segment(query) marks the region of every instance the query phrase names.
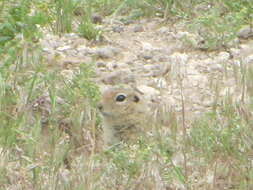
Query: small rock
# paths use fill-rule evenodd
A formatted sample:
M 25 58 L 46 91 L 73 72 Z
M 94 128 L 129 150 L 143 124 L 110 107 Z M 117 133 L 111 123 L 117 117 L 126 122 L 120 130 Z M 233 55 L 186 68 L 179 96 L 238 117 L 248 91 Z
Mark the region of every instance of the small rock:
M 231 55 L 227 52 L 220 52 L 217 58 L 216 59 L 217 62 L 220 63 L 224 62 L 229 60 L 230 56 Z
M 119 67 L 118 64 L 113 64 L 112 67 L 113 69 L 117 69 Z
M 72 39 L 73 40 L 79 38 L 79 36 L 75 33 L 66 33 L 68 34 L 64 34 L 64 37 L 68 39 Z
M 146 60 L 151 60 L 153 58 L 153 54 L 152 51 L 142 51 L 138 54 L 138 58 L 142 58 Z
M 179 31 L 178 33 L 174 34 L 174 36 L 175 38 L 180 40 L 181 39 L 186 36 L 189 36 L 191 34 L 189 32 Z
M 156 47 L 153 45 L 149 43 L 145 42 L 141 42 L 143 51 L 147 51 L 158 52 L 162 52 L 163 48 L 157 47 Z
M 120 62 L 115 61 L 111 62 L 107 62 L 106 65 L 106 66 L 109 70 L 114 72 L 115 70 L 116 72 L 116 69 L 122 70 L 126 70 L 124 69 L 129 70 L 126 72 L 130 71 L 129 66 L 123 62 Z
M 68 45 L 62 47 L 58 47 L 57 50 L 59 51 L 65 51 L 71 49 L 72 47 Z
M 53 52 L 53 49 L 52 48 L 44 47 L 42 49 L 44 52 L 51 53 Z
M 133 32 L 143 32 L 144 31 L 144 27 L 141 25 L 136 25 L 135 27 L 134 25 Z
M 101 80 L 104 84 L 111 85 L 125 84 L 134 83 L 136 82 L 135 78 L 137 77 L 128 70 L 120 70 L 122 71 L 118 71 L 110 73 L 102 78 L 102 80 Z
M 170 56 L 169 55 L 169 60 L 170 58 L 171 62 L 175 62 L 180 64 L 181 63 L 187 63 L 187 62 L 189 58 L 189 56 L 188 55 L 184 53 L 179 53 L 177 52 L 175 53 Z
M 251 25 L 247 25 L 245 26 L 238 31 L 237 36 L 242 38 L 246 38 L 245 39 L 250 37 L 253 36 L 253 31 L 251 27 L 249 26 Z
M 93 23 L 97 24 L 101 24 L 103 20 L 102 18 L 103 17 L 99 15 L 95 13 L 95 15 L 94 13 L 91 17 Z
M 134 64 L 134 62 L 132 61 L 127 61 L 126 64 L 130 66 L 133 66 Z
M 109 46 L 105 46 L 107 47 L 104 47 L 96 49 L 94 53 L 100 58 L 111 58 L 119 53 L 119 50 L 116 48 Z
M 102 67 L 106 67 L 106 63 L 102 62 L 98 62 L 97 61 L 96 66 L 100 68 Z
M 241 63 L 241 61 L 239 60 L 235 60 L 231 63 L 234 65 L 240 67 Z
M 78 48 L 74 48 L 78 51 L 78 54 L 76 55 L 81 56 L 86 56 L 90 54 L 91 56 L 91 54 L 95 54 L 95 50 L 92 49 L 85 46 L 86 45 L 81 45 L 83 46 L 79 46 Z
M 230 54 L 234 57 L 238 57 L 240 54 L 240 49 L 234 48 L 230 48 Z
M 75 48 L 83 45 L 88 43 L 88 40 L 84 38 L 79 38 L 75 39 L 72 43 L 73 47 L 75 47 Z
M 145 54 L 142 56 L 145 60 L 149 60 L 152 59 L 153 56 L 150 54 Z
M 117 25 L 112 27 L 112 31 L 115 32 L 119 33 L 124 31 L 124 27 L 122 26 Z
M 237 47 L 238 46 L 240 42 L 239 37 L 238 39 L 237 37 L 229 41 L 226 45 L 226 47 Z
M 223 66 L 219 64 L 214 64 L 210 65 L 210 70 L 215 71 L 223 72 L 224 70 Z
M 213 105 L 213 101 L 209 99 L 207 101 L 206 99 L 203 103 L 203 106 L 208 107 L 212 106 Z
M 160 62 L 164 62 L 168 61 L 168 56 L 164 55 L 155 55 L 154 57 L 154 61 Z
M 188 75 L 200 75 L 200 74 L 197 68 L 193 67 L 189 67 L 189 69 L 187 71 Z
M 164 26 L 158 29 L 158 31 L 159 33 L 164 34 L 168 34 L 169 33 L 169 29 L 166 27 Z
M 62 57 L 60 60 L 60 62 L 64 63 L 62 64 L 65 65 L 79 65 L 81 63 L 86 62 L 84 60 L 73 56 L 68 56 L 70 57 Z
M 208 58 L 201 61 L 203 62 L 199 63 L 203 66 L 207 66 L 215 64 L 215 61 L 212 59 L 210 58 Z
M 78 51 L 74 49 L 69 49 L 71 50 L 66 51 L 66 54 L 69 56 L 77 56 L 78 52 Z
M 167 81 L 163 78 L 154 78 L 154 82 L 158 88 L 162 89 L 162 88 L 166 89 L 168 86 L 168 85 Z
M 124 25 L 128 25 L 133 24 L 136 22 L 135 20 L 130 18 L 129 16 L 127 19 L 121 19 L 121 21 L 122 21 Z
M 153 73 L 154 70 L 160 70 L 160 69 L 159 65 L 153 64 L 148 64 L 143 66 L 143 71 L 147 73 Z
M 247 51 L 248 49 L 252 49 L 250 48 L 252 47 L 247 44 L 240 44 L 239 46 L 243 51 Z
M 246 64 L 252 64 L 253 62 L 253 54 L 252 54 L 248 56 L 244 59 L 243 63 L 244 62 Z
M 87 49 L 87 46 L 85 45 L 81 45 L 76 48 L 78 51 L 83 51 Z

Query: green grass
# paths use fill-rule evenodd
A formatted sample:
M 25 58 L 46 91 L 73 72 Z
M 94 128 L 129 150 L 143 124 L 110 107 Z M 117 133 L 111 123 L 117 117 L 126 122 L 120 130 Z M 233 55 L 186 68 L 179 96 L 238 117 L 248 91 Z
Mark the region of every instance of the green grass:
M 205 40 L 204 48 L 210 50 L 226 47 L 228 43 L 236 37 L 236 32 L 244 25 L 252 25 L 253 6 L 252 1 L 221 0 L 216 2 L 210 1 L 186 1 L 182 2 L 178 0 L 96 0 L 92 1 L 70 0 L 49 1 L 21 0 L 1 0 L 0 5 L 0 99 L 0 190 L 17 187 L 21 189 L 62 189 L 67 190 L 82 189 L 164 189 L 171 184 L 179 184 L 190 189 L 221 189 L 225 187 L 232 189 L 244 190 L 253 188 L 252 149 L 253 133 L 252 129 L 253 93 L 253 68 L 241 68 L 235 71 L 235 76 L 241 93 L 249 102 L 243 99 L 235 104 L 229 94 L 222 99 L 217 97 L 217 104 L 214 110 L 193 123 L 182 139 L 179 124 L 173 123 L 171 129 L 165 132 L 161 126 L 156 129 L 151 137 L 140 139 L 136 145 L 130 146 L 123 144 L 113 150 L 101 151 L 101 122 L 95 108 L 100 96 L 98 88 L 91 78 L 94 77 L 93 63 L 81 64 L 71 83 L 58 73 L 60 68 L 47 68 L 38 42 L 42 35 L 42 29 L 46 29 L 60 35 L 65 33 L 74 32 L 89 40 L 96 40 L 100 38 L 103 31 L 97 28 L 91 20 L 91 15 L 95 12 L 112 18 L 121 15 L 125 21 L 145 17 L 162 17 L 167 22 L 175 22 L 190 23 L 188 29 L 196 32 Z M 82 15 L 78 16 L 74 14 L 77 7 L 83 11 Z M 33 105 L 41 104 L 41 108 Z M 72 169 L 66 170 L 70 164 Z M 196 8 L 201 5 L 205 8 Z M 74 23 L 79 23 L 77 28 Z M 208 180 L 206 176 L 211 176 Z

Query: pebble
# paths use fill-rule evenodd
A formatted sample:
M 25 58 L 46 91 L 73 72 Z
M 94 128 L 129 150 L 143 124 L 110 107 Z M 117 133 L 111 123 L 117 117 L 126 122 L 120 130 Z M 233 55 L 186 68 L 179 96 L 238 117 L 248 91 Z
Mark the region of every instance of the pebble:
M 167 81 L 163 78 L 154 78 L 154 83 L 155 83 L 157 87 L 161 89 L 161 88 L 165 89 L 169 86 L 168 85 Z
M 113 32 L 120 33 L 124 31 L 124 27 L 123 26 L 115 25 L 117 26 L 113 26 L 112 29 Z
M 237 57 L 240 55 L 240 49 L 234 48 L 230 48 L 230 54 L 234 57 L 232 58 Z
M 134 65 L 134 61 L 127 61 L 126 64 L 130 66 L 133 66 Z
M 237 37 L 233 39 L 226 44 L 226 47 L 237 47 L 240 42 L 239 37 L 238 39 Z
M 169 57 L 169 58 L 171 62 L 182 63 L 186 63 L 188 60 L 189 56 L 188 55 L 184 53 L 179 53 L 177 52 L 175 53 L 170 56 Z
M 145 54 L 142 56 L 145 60 L 149 60 L 152 59 L 153 56 L 150 54 Z
M 79 51 L 86 51 L 88 49 L 86 45 L 81 45 L 76 48 L 78 52 Z
M 252 54 L 248 56 L 242 61 L 246 64 L 252 64 L 253 62 L 253 54 Z
M 133 32 L 143 32 L 144 31 L 144 27 L 141 25 L 136 25 L 135 27 L 134 25 Z
M 213 105 L 213 101 L 209 99 L 202 102 L 202 104 L 203 106 L 208 107 L 212 106 Z
M 50 53 L 54 50 L 51 48 L 45 47 L 43 48 L 42 49 L 42 50 L 48 53 Z
M 217 63 L 214 63 L 210 65 L 207 67 L 208 72 L 223 72 L 225 70 L 223 66 L 222 65 Z
M 239 46 L 242 50 L 246 51 L 251 48 L 248 44 L 240 44 Z
M 68 45 L 60 47 L 58 47 L 57 50 L 60 51 L 65 51 L 71 49 L 72 47 Z
M 159 69 L 159 66 L 157 65 L 151 64 L 147 64 L 143 66 L 143 71 L 147 73 L 148 72 L 153 72 L 151 71 L 155 70 Z
M 73 48 L 74 46 L 75 48 L 83 45 L 88 43 L 88 40 L 84 38 L 78 38 L 72 41 Z
M 181 39 L 185 37 L 186 36 L 190 35 L 190 33 L 188 32 L 182 31 L 180 31 L 175 34 L 172 35 L 175 37 L 175 38 L 180 40 Z
M 64 38 L 66 38 L 66 39 L 71 41 L 72 40 L 79 38 L 79 36 L 75 33 L 66 33 L 68 34 L 64 34 Z
M 66 51 L 67 55 L 70 56 L 76 56 L 78 53 L 78 51 L 74 49 L 69 49 L 71 50 Z
M 150 43 L 146 42 L 142 42 L 142 49 L 145 51 L 153 51 L 158 50 L 160 49 L 155 47 Z
M 168 61 L 168 56 L 164 55 L 155 55 L 153 59 L 154 59 L 154 61 L 160 62 L 164 62 Z
M 216 60 L 218 63 L 221 63 L 229 60 L 230 58 L 230 54 L 227 52 L 220 52 L 217 57 Z
M 121 71 L 117 71 L 110 73 L 103 77 L 101 81 L 105 84 L 110 85 L 114 85 L 125 84 L 134 83 L 136 82 L 135 77 L 136 79 L 136 76 L 128 70 L 119 70 Z
M 237 35 L 238 37 L 246 39 L 252 36 L 253 36 L 253 29 L 249 26 L 251 25 L 247 25 L 245 26 L 238 31 Z
M 96 66 L 100 68 L 102 67 L 106 67 L 106 63 L 102 62 L 98 62 L 97 61 Z
M 151 60 L 153 57 L 153 52 L 151 51 L 141 51 L 138 55 L 139 58 L 142 58 L 146 60 Z
M 99 48 L 95 50 L 94 54 L 98 56 L 100 58 L 111 58 L 119 53 L 119 50 L 117 48 L 109 46 L 107 46 L 105 47 Z
M 92 23 L 97 24 L 101 24 L 103 21 L 102 16 L 96 13 L 94 13 L 91 17 Z
M 164 34 L 168 34 L 169 33 L 169 29 L 166 27 L 164 26 L 158 29 L 158 31 L 159 33 Z
M 241 61 L 239 60 L 235 60 L 231 63 L 234 65 L 240 67 L 241 63 Z

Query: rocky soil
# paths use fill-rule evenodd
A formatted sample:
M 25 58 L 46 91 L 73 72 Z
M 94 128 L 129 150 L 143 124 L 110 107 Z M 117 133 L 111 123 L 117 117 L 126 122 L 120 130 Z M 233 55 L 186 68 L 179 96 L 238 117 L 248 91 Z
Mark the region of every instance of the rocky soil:
M 212 109 L 214 105 L 218 106 L 227 95 L 237 101 L 242 98 L 242 79 L 240 72 L 249 65 L 253 63 L 253 39 L 242 39 L 246 34 L 241 32 L 233 46 L 215 51 L 209 52 L 202 49 L 200 39 L 187 31 L 183 31 L 179 25 L 165 24 L 160 18 L 153 18 L 151 19 L 144 19 L 124 24 L 117 20 L 102 19 L 102 25 L 98 25 L 103 29 L 103 39 L 99 42 L 92 42 L 80 37 L 76 34 L 72 33 L 61 36 L 53 35 L 46 31 L 43 38 L 40 42 L 44 55 L 46 66 L 57 71 L 67 80 L 71 80 L 79 68 L 80 64 L 94 63 L 96 76 L 93 78 L 101 89 L 111 85 L 127 84 L 135 86 L 149 98 L 153 100 L 158 100 L 160 106 L 172 108 L 180 118 L 183 111 L 186 115 L 186 125 L 202 114 Z M 32 184 L 25 179 L 29 179 L 28 174 L 37 165 L 32 163 L 29 169 L 21 167 L 19 162 L 8 163 L 8 169 L 7 173 L 11 186 L 7 189 L 32 189 Z M 50 100 L 46 94 L 37 99 L 33 105 L 34 111 L 41 111 L 45 116 L 45 121 L 42 116 L 42 124 L 46 124 L 46 117 L 50 112 L 48 103 Z M 191 177 L 198 182 L 195 187 L 201 187 L 206 181 L 211 184 L 213 180 L 209 176 L 209 170 L 201 174 L 197 168 L 193 166 Z M 85 142 L 89 141 L 85 147 L 85 152 L 89 147 L 93 148 L 92 134 L 87 132 Z M 181 152 L 175 155 L 175 165 L 181 165 Z M 72 178 L 67 175 L 69 171 L 60 172 L 65 182 Z M 185 189 L 177 184 L 168 189 Z M 51 175 L 45 174 L 45 181 L 51 181 Z M 42 161 L 37 161 L 40 166 L 46 153 L 40 155 Z M 66 120 L 66 125 L 63 121 L 59 126 L 64 128 L 68 123 Z M 73 164 L 78 173 L 81 168 Z M 92 168 L 87 174 L 93 173 L 96 168 Z M 56 103 L 62 104 L 62 99 L 57 99 Z M 45 144 L 42 143 L 42 152 L 45 148 Z M 193 160 L 195 164 L 195 158 L 188 158 Z M 75 175 L 80 177 L 80 172 Z M 21 154 L 20 148 L 17 154 Z M 220 179 L 224 185 L 223 178 Z M 195 43 L 187 43 L 190 41 Z
M 76 34 L 69 34 L 59 37 L 46 33 L 41 43 L 48 66 L 56 67 L 65 78 L 70 80 L 78 69 L 79 65 L 92 62 L 95 63 L 96 78 L 94 79 L 101 88 L 109 85 L 128 84 L 136 86 L 150 98 L 163 100 L 166 104 L 170 106 L 177 112 L 181 113 L 183 102 L 187 121 L 190 121 L 206 111 L 212 109 L 213 103 L 218 103 L 221 98 L 228 94 L 233 94 L 235 99 L 240 98 L 237 73 L 241 66 L 253 63 L 253 40 L 236 40 L 232 47 L 210 52 L 202 50 L 198 45 L 198 39 L 192 34 L 181 29 L 176 25 L 171 25 L 163 23 L 161 19 L 145 19 L 124 24 L 117 20 L 104 20 L 100 27 L 104 30 L 102 42 L 90 42 L 80 37 Z M 186 42 L 185 38 L 196 41 L 195 45 Z

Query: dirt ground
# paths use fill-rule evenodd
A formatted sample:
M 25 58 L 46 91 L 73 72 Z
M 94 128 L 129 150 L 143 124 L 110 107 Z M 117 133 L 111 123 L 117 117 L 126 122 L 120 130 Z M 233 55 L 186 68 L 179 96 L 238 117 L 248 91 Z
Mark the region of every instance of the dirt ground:
M 60 73 L 67 80 L 71 80 L 76 72 L 79 70 L 80 64 L 94 63 L 94 67 L 96 75 L 93 79 L 101 89 L 114 85 L 127 84 L 136 87 L 145 94 L 150 101 L 157 101 L 159 106 L 173 110 L 180 118 L 184 112 L 187 126 L 197 118 L 208 111 L 213 109 L 221 103 L 224 98 L 228 97 L 232 97 L 235 102 L 243 98 L 242 87 L 243 80 L 240 73 L 248 65 L 253 63 L 253 39 L 242 40 L 239 37 L 232 46 L 214 51 L 206 51 L 201 48 L 201 41 L 195 35 L 183 30 L 180 23 L 168 24 L 159 18 L 143 19 L 125 24 L 114 18 L 114 19 L 104 19 L 101 25 L 99 25 L 103 32 L 101 41 L 89 41 L 73 33 L 67 34 L 60 37 L 52 34 L 46 31 L 43 38 L 40 42 L 44 56 L 44 64 L 48 67 Z M 10 184 L 15 184 L 19 181 L 26 183 L 22 176 L 23 167 L 16 166 L 19 168 L 14 176 L 13 171 L 14 166 L 8 164 L 7 168 L 11 168 L 8 176 L 13 176 Z M 201 173 L 192 166 L 192 178 L 196 178 L 201 179 L 197 185 L 201 190 L 201 183 L 205 182 L 211 172 Z M 94 146 L 91 133 L 85 136 L 89 146 L 85 146 L 85 151 L 90 147 Z M 71 178 L 63 172 L 60 172 L 64 179 Z M 23 189 L 13 185 L 8 189 Z M 49 101 L 42 98 L 38 100 L 43 103 Z M 96 168 L 90 168 L 91 172 L 87 172 L 89 176 Z M 176 161 L 181 159 L 179 154 L 179 158 L 172 158 Z M 79 165 L 73 167 L 80 171 Z M 174 187 L 170 189 L 185 189 L 178 187 Z M 50 175 L 44 177 L 50 179 Z M 45 148 L 43 143 L 42 151 Z M 43 161 L 43 154 L 41 160 Z
M 80 64 L 95 62 L 95 67 L 97 84 L 102 88 L 107 85 L 131 84 L 135 86 L 144 92 L 149 98 L 161 100 L 178 112 L 182 112 L 182 103 L 184 103 L 184 110 L 186 114 L 186 120 L 190 121 L 206 111 L 212 109 L 213 104 L 218 105 L 219 99 L 229 94 L 233 94 L 235 99 L 240 98 L 237 82 L 239 80 L 236 73 L 241 66 L 252 63 L 253 59 L 253 40 L 237 40 L 235 46 L 210 52 L 201 49 L 195 44 L 188 43 L 185 39 L 198 41 L 197 37 L 190 33 L 182 30 L 179 24 L 170 25 L 165 23 L 160 19 L 144 19 L 126 24 L 122 23 L 116 19 L 112 20 L 104 20 L 100 27 L 104 30 L 102 42 L 90 42 L 84 39 L 75 34 L 67 34 L 61 37 L 47 34 L 41 42 L 46 59 L 45 63 L 53 67 L 58 66 L 58 68 L 64 77 L 71 78 Z

